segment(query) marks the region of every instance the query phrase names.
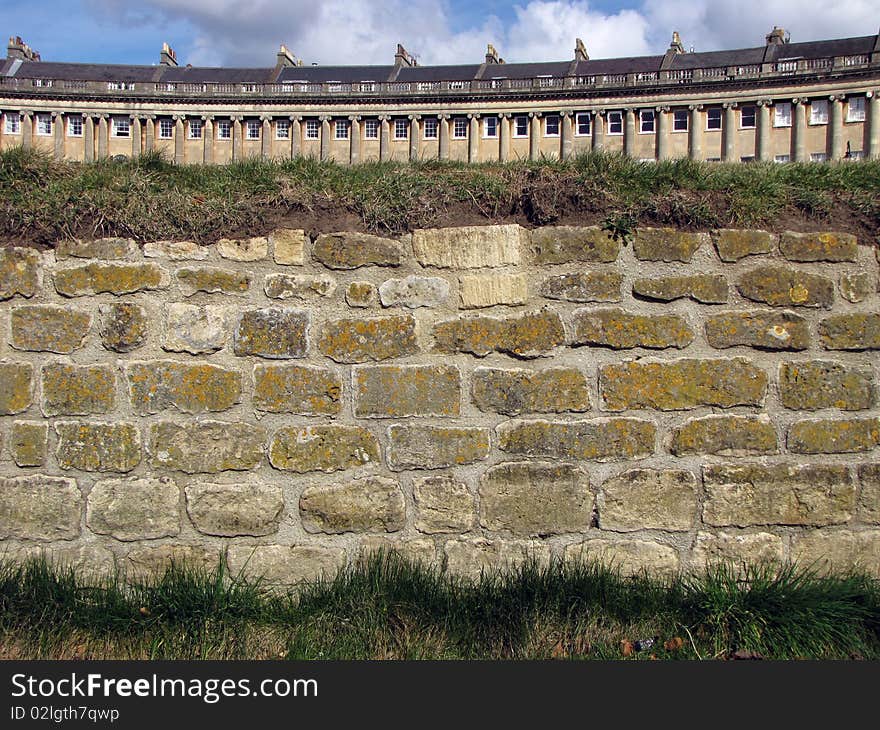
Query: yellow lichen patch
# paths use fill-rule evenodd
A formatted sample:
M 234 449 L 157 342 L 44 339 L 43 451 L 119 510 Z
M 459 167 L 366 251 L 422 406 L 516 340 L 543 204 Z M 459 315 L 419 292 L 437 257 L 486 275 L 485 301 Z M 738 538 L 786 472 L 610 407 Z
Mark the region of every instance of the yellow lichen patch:
M 107 293 L 119 295 L 145 290 L 151 290 L 167 288 L 170 282 L 169 274 L 157 264 L 118 264 L 93 262 L 82 266 L 56 270 L 55 276 L 55 287 L 59 294 L 70 297 Z
M 402 315 L 364 319 L 342 319 L 330 321 L 325 324 L 318 345 L 321 352 L 337 362 L 352 363 L 383 360 L 413 354 L 418 351 L 415 329 L 415 319 L 409 315 Z
M 254 407 L 258 410 L 276 413 L 295 413 L 303 415 L 334 414 L 340 412 L 342 388 L 340 379 L 331 371 L 323 368 L 288 365 L 273 366 L 267 365 L 256 365 L 254 372 Z
M 116 378 L 113 369 L 104 365 L 87 366 L 83 367 L 58 363 L 53 363 L 42 368 L 42 384 L 43 410 L 46 415 L 88 415 L 108 412 L 114 407 Z
M 239 373 L 208 364 L 190 365 L 173 361 L 132 362 L 127 371 L 130 396 L 133 408 L 141 415 L 152 414 L 171 407 L 186 413 L 214 412 L 227 409 L 239 401 L 241 394 L 241 377 Z

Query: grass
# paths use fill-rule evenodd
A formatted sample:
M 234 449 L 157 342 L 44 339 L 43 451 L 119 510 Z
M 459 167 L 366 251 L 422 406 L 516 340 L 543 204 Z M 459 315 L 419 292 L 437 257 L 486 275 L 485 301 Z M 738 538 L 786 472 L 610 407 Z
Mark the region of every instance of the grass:
M 172 165 L 156 153 L 121 163 L 111 159 L 85 164 L 54 161 L 44 153 L 15 148 L 0 152 L 0 238 L 48 243 L 64 238 L 121 234 L 139 240 L 185 239 L 207 242 L 223 235 L 257 235 L 285 221 L 312 224 L 325 230 L 354 222 L 363 230 L 398 233 L 420 227 L 468 222 L 512 220 L 534 224 L 632 220 L 639 224 L 664 224 L 695 228 L 749 226 L 776 227 L 781 218 L 831 223 L 838 229 L 874 236 L 880 220 L 880 162 L 779 164 L 772 163 L 714 164 L 680 160 L 645 163 L 617 154 L 585 154 L 566 161 L 551 160 L 477 164 L 431 161 L 415 163 L 364 163 L 353 167 L 303 158 L 287 161 L 245 161 L 223 166 Z
M 738 570 L 722 565 L 701 576 L 660 580 L 645 576 L 627 577 L 599 564 L 554 564 L 542 569 L 532 563 L 512 572 L 484 575 L 478 580 L 456 579 L 390 555 L 377 556 L 293 593 L 272 592 L 263 583 L 225 575 L 221 567 L 211 573 L 173 568 L 152 582 L 126 582 L 119 576 L 89 579 L 40 559 L 0 565 L 0 658 L 289 659 L 614 659 L 689 659 L 728 658 L 735 654 L 776 659 L 880 659 L 880 583 L 862 574 L 821 576 L 808 569 L 766 565 Z M 658 639 L 649 649 L 633 644 L 648 637 Z

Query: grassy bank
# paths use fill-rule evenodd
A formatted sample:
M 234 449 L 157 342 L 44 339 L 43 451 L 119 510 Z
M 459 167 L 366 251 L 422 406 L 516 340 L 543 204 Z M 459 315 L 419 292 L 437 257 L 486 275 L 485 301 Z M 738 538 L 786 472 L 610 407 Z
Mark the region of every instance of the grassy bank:
M 644 163 L 615 154 L 587 154 L 570 160 L 469 165 L 461 163 L 368 163 L 352 167 L 306 159 L 281 162 L 250 161 L 224 166 L 173 166 L 156 154 L 124 162 L 60 163 L 41 153 L 13 148 L 0 154 L 0 239 L 48 244 L 61 238 L 118 235 L 142 240 L 185 239 L 208 242 L 221 236 L 256 235 L 285 224 L 317 231 L 354 229 L 398 233 L 418 227 L 509 221 L 530 225 L 596 223 L 625 228 L 637 225 L 673 225 L 698 228 L 750 226 L 803 228 L 823 225 L 855 233 L 871 243 L 880 222 L 880 162 L 784 164 L 709 164 L 684 160 Z
M 151 583 L 125 583 L 118 579 L 90 580 L 40 561 L 0 565 L 0 658 L 263 658 L 420 659 L 433 658 L 724 659 L 733 657 L 794 658 L 880 658 L 880 584 L 858 573 L 826 577 L 784 566 L 754 568 L 739 576 L 722 566 L 703 576 L 662 581 L 647 577 L 627 578 L 599 565 L 527 566 L 516 572 L 486 576 L 477 581 L 456 580 L 390 556 L 379 556 L 295 594 L 272 593 L 259 583 L 231 580 L 219 570 L 209 574 L 174 569 Z M 656 638 L 651 647 L 637 642 Z

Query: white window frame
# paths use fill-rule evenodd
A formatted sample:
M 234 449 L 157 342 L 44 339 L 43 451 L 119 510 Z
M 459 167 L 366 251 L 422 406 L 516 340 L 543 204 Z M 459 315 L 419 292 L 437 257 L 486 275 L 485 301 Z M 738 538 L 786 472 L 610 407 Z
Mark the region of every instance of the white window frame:
M 639 134 L 654 134 L 656 131 L 656 112 L 652 109 L 639 109 Z M 646 129 L 646 123 L 650 122 L 650 128 Z
M 757 107 L 753 105 L 745 105 L 740 110 L 740 129 L 755 129 L 757 125 Z M 748 125 L 745 122 L 745 111 L 748 109 L 752 110 L 752 123 Z
M 785 154 L 781 155 L 776 155 L 773 162 L 782 164 L 787 163 L 791 161 L 789 154 Z
M 348 120 L 334 120 L 334 140 L 348 140 L 350 136 L 350 128 Z
M 623 136 L 623 111 L 611 111 L 607 113 L 607 134 L 611 136 Z M 612 131 L 612 125 L 615 125 L 619 127 L 619 131 Z
M 228 140 L 232 138 L 232 120 L 217 120 L 217 139 L 222 140 Z
M 80 116 L 71 115 L 67 117 L 66 124 L 66 135 L 69 137 L 82 137 L 83 135 L 84 119 Z
M 498 117 L 492 116 L 488 116 L 483 119 L 483 139 L 497 139 L 499 135 Z
M 723 128 L 723 110 L 718 107 L 711 107 L 706 110 L 706 122 L 705 131 L 721 131 Z M 718 126 L 712 126 L 713 121 Z
M 519 116 L 514 117 L 514 121 L 513 138 L 527 138 L 529 135 L 529 118 L 526 116 Z M 519 126 L 521 121 L 525 121 L 525 132 L 519 132 Z
M 409 124 L 408 120 L 399 118 L 394 120 L 394 130 L 393 138 L 397 141 L 403 141 L 408 139 L 409 135 Z
M 379 119 L 366 119 L 364 122 L 364 139 L 379 139 Z
M 187 138 L 190 140 L 199 140 L 203 138 L 203 128 L 204 130 L 203 120 L 199 119 L 191 119 L 187 121 Z
M 438 139 L 439 133 L 439 120 L 435 118 L 426 118 L 423 123 L 423 139 Z
M 592 115 L 589 113 L 578 113 L 575 117 L 575 136 L 591 136 L 592 132 Z M 583 126 L 585 126 L 586 131 L 581 131 Z
M 35 132 L 36 136 L 52 136 L 53 128 L 53 120 L 51 114 L 37 114 L 36 117 Z
M 308 140 L 318 140 L 320 137 L 320 124 L 319 120 L 313 119 L 307 119 L 305 126 L 305 138 Z
M 847 97 L 847 109 L 846 122 L 864 122 L 866 118 L 866 97 L 862 96 Z
M 829 117 L 828 101 L 824 99 L 816 99 L 810 101 L 810 114 L 809 125 L 827 125 Z
M 111 119 L 111 137 L 123 139 L 131 139 L 131 120 L 127 117 L 116 116 Z
M 689 110 L 679 109 L 677 110 L 673 110 L 672 129 L 672 133 L 686 133 L 689 131 L 690 121 L 690 115 Z M 685 125 L 682 127 L 677 126 L 680 122 L 682 119 Z
M 792 127 L 792 104 L 789 102 L 778 102 L 774 104 L 774 113 L 773 126 L 777 128 Z
M 14 113 L 6 112 L 4 115 L 5 119 L 4 124 L 4 133 L 7 134 L 18 135 L 22 133 L 22 115 L 19 113 Z
M 175 127 L 174 120 L 170 119 L 159 119 L 159 139 L 172 139 L 174 135 L 174 129 Z
M 262 121 L 251 119 L 246 121 L 245 139 L 248 141 L 258 141 L 261 135 Z
M 290 120 L 275 120 L 275 140 L 288 140 L 290 137 Z
M 453 130 L 452 139 L 467 139 L 468 133 L 469 120 L 463 117 L 457 117 L 453 119 Z
M 810 153 L 810 162 L 827 162 L 827 153 L 823 152 L 817 153 Z
M 551 138 L 556 138 L 560 137 L 562 123 L 560 115 L 549 115 L 544 118 L 544 137 Z M 555 128 L 555 132 L 551 131 L 551 119 Z

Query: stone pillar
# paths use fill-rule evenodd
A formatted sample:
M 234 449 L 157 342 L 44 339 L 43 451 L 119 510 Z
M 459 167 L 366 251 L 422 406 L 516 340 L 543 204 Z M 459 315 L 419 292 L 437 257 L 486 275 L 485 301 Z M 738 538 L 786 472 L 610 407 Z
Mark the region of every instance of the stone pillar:
M 419 121 L 422 117 L 419 115 L 410 115 L 409 144 L 409 157 L 410 161 L 417 161 L 420 156 L 420 126 Z
M 689 155 L 690 159 L 699 161 L 703 159 L 702 146 L 702 124 L 701 105 L 691 105 L 689 108 L 691 112 L 690 116 L 689 131 Z
M 361 143 L 360 116 L 349 116 L 348 118 L 350 125 L 350 164 L 357 164 L 360 160 L 360 145 Z
M 806 145 L 806 136 L 807 128 L 805 99 L 792 99 L 792 110 L 793 118 L 792 137 L 793 161 L 800 162 L 804 162 L 809 160 Z
M 829 160 L 842 160 L 845 154 L 845 147 L 843 137 L 843 120 L 842 97 L 838 96 L 831 96 L 829 99 L 829 135 L 830 133 L 829 156 Z
M 184 139 L 185 132 L 184 121 L 184 115 L 174 115 L 175 124 L 174 133 L 174 163 L 178 165 L 183 165 L 185 160 Z
M 232 161 L 238 161 L 242 159 L 243 139 L 242 116 L 232 116 L 233 123 L 232 142 Z
M 771 101 L 766 99 L 762 99 L 757 102 L 758 119 L 757 124 L 758 128 L 757 133 L 757 143 L 756 147 L 758 160 L 763 161 L 772 161 L 773 157 L 770 144 L 771 127 L 770 110 Z
M 725 103 L 723 106 L 723 127 L 722 132 L 723 136 L 722 161 L 727 162 L 732 162 L 737 161 L 736 142 L 737 129 L 736 128 L 736 103 Z
M 261 145 L 261 156 L 263 160 L 268 160 L 271 156 L 271 144 L 272 140 L 271 133 L 271 116 L 267 115 L 263 115 L 260 117 L 262 122 Z
M 449 159 L 449 115 L 438 115 L 439 123 L 439 136 L 438 153 L 439 159 L 444 160 Z
M 54 145 L 53 151 L 54 159 L 61 160 L 64 158 L 64 141 L 65 137 L 64 122 L 64 117 L 62 113 L 58 112 L 52 112 Z
M 625 109 L 624 153 L 628 157 L 636 157 L 635 147 L 636 137 L 635 111 L 632 109 Z
M 106 114 L 99 115 L 98 132 L 98 138 L 97 142 L 98 148 L 97 155 L 100 160 L 107 157 L 109 153 L 109 131 L 108 115 Z
M 203 141 L 204 145 L 203 152 L 203 159 L 205 164 L 213 164 L 214 160 L 214 146 L 213 123 L 214 116 L 209 115 L 203 115 Z
M 604 150 L 604 110 L 598 110 L 593 113 L 592 126 L 592 148 L 594 152 L 598 152 Z
M 155 116 L 151 115 L 147 115 L 145 123 L 146 130 L 145 141 L 145 152 L 149 153 L 153 151 L 155 144 Z
M 291 159 L 301 156 L 302 131 L 301 126 L 302 116 L 290 116 L 291 127 L 290 150 L 290 155 Z
M 33 111 L 22 111 L 21 116 L 22 120 L 21 124 L 22 128 L 22 147 L 25 149 L 30 149 L 33 145 Z
M 320 160 L 325 161 L 330 159 L 330 150 L 331 128 L 330 122 L 331 117 L 326 115 L 318 117 L 321 122 L 320 143 Z
M 132 115 L 131 120 L 131 153 L 132 159 L 136 159 L 141 155 L 142 131 L 141 118 L 135 115 Z
M 390 137 L 390 130 L 389 117 L 386 115 L 379 115 L 380 125 L 380 161 L 386 161 L 390 159 L 390 146 L 391 142 Z
M 479 126 L 480 114 L 468 114 L 469 121 L 468 156 L 468 162 L 474 163 L 480 161 L 480 153 L 479 149 L 480 143 L 480 131 Z
M 880 91 L 869 92 L 870 95 L 868 99 L 866 121 L 868 127 L 866 151 L 868 157 L 874 159 L 880 158 Z
M 573 120 L 571 111 L 563 111 L 561 114 L 561 138 L 560 155 L 563 160 L 570 158 L 573 152 Z
M 670 158 L 669 147 L 669 107 L 664 106 L 655 108 L 657 134 L 656 139 L 656 155 L 658 160 L 665 160 Z
M 540 124 L 541 112 L 530 112 L 529 115 L 529 156 L 532 161 L 538 160 L 540 156 Z
M 95 131 L 94 118 L 90 115 L 84 117 L 84 160 L 88 162 L 95 160 Z
M 510 136 L 511 114 L 499 114 L 499 160 L 504 163 L 509 159 L 510 149 Z

